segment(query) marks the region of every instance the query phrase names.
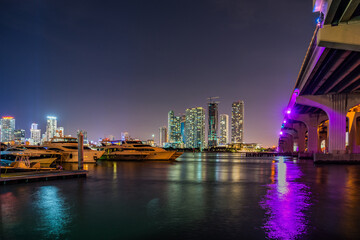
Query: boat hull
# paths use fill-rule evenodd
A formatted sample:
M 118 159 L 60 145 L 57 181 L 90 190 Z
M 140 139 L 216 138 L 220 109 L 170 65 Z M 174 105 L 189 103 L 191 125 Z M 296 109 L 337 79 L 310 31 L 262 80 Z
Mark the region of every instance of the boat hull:
M 97 160 L 100 159 L 104 152 L 105 151 L 97 151 L 91 150 L 89 151 L 84 151 L 83 163 L 96 163 Z M 73 152 L 69 152 L 63 153 L 63 155 L 60 161 L 62 162 L 69 163 L 77 163 L 78 161 L 78 151 L 71 151 Z
M 166 151 L 162 152 L 155 152 L 148 155 L 145 160 L 171 160 L 172 156 L 175 154 L 175 151 Z
M 114 152 L 116 153 L 112 153 L 104 155 L 103 154 L 102 160 L 120 161 L 141 161 L 145 159 L 149 155 L 146 153 L 130 153 Z

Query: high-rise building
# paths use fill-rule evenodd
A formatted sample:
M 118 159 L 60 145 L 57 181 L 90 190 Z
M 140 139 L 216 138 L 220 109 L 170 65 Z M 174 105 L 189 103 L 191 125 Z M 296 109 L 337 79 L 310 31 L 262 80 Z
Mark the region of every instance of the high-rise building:
M 18 143 L 24 144 L 25 142 L 25 130 L 23 129 L 18 129 L 14 130 L 14 141 Z
M 50 141 L 55 135 L 56 137 L 57 125 L 57 118 L 52 116 L 48 116 L 47 118 L 46 133 L 46 141 Z
M 38 129 L 38 124 L 36 123 L 32 123 L 31 125 L 30 134 L 30 138 L 33 145 L 37 145 L 41 143 L 41 129 Z
M 159 145 L 160 147 L 164 147 L 166 142 L 168 141 L 167 138 L 167 130 L 166 126 L 162 126 L 164 127 L 160 127 L 159 130 Z
M 180 129 L 181 127 L 181 137 L 182 145 L 184 146 L 186 141 L 185 132 L 186 132 L 185 129 L 186 115 L 182 115 L 181 118 Z
M 220 114 L 220 122 L 219 120 L 220 125 L 219 130 L 220 130 L 219 139 L 219 145 L 225 145 L 229 143 L 229 115 L 225 114 Z
M 77 130 L 77 137 L 79 137 L 80 131 L 83 135 L 83 143 L 84 145 L 88 145 L 89 143 L 87 133 L 87 131 L 81 130 Z
M 208 105 L 208 122 L 209 126 L 208 133 L 208 147 L 215 147 L 217 144 L 217 138 L 218 120 L 218 103 L 212 102 L 211 101 Z
M 186 110 L 185 134 L 186 136 L 186 147 L 189 148 L 203 148 L 205 145 L 205 112 L 203 108 L 202 107 L 199 107 L 195 108 L 191 108 Z
M 128 132 L 121 132 L 121 139 L 122 141 L 126 141 L 130 139 L 129 134 Z
M 1 118 L 1 142 L 6 143 L 8 143 L 15 140 L 14 132 L 15 128 L 15 119 L 12 117 L 6 116 Z
M 56 130 L 55 136 L 58 137 L 64 137 L 65 136 L 64 129 L 63 127 L 58 127 Z
M 177 148 L 181 147 L 182 143 L 181 136 L 181 119 L 179 116 L 175 116 L 173 111 L 171 109 L 168 114 L 168 142 L 171 147 Z
M 244 125 L 244 101 L 238 101 L 232 103 L 232 108 L 231 127 L 231 142 L 234 143 L 243 143 Z

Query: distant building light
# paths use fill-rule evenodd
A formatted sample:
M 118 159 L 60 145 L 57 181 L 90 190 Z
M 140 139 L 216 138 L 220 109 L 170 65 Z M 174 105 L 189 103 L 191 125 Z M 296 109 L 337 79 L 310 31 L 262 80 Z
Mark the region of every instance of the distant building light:
M 5 116 L 1 118 L 5 119 L 14 119 L 14 117 L 8 116 Z

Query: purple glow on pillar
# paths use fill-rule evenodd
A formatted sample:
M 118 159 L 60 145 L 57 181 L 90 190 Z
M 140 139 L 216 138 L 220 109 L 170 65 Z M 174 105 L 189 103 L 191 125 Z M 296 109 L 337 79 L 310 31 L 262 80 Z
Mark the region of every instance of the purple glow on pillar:
M 283 133 L 284 132 L 280 131 L 280 135 L 283 135 Z
M 299 167 L 295 164 L 283 160 L 285 159 L 279 159 L 278 163 L 274 163 L 274 172 L 271 177 L 273 184 L 268 185 L 267 193 L 264 198 L 260 203 L 261 207 L 266 211 L 265 218 L 265 222 L 263 228 L 266 234 L 269 239 L 301 239 L 304 234 L 306 234 L 310 225 L 306 213 L 310 206 L 310 194 L 309 187 L 295 180 L 301 177 L 302 173 Z
M 287 121 L 285 120 L 283 121 L 284 125 Z
M 291 112 L 290 108 L 289 111 L 288 109 L 286 113 L 288 114 L 292 113 Z

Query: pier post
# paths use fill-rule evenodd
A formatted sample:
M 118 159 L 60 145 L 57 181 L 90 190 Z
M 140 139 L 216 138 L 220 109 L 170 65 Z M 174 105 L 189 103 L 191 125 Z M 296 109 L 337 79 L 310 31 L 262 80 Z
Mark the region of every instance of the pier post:
M 80 131 L 78 134 L 78 170 L 83 170 L 83 150 L 84 152 L 83 144 L 84 136 L 82 132 Z

